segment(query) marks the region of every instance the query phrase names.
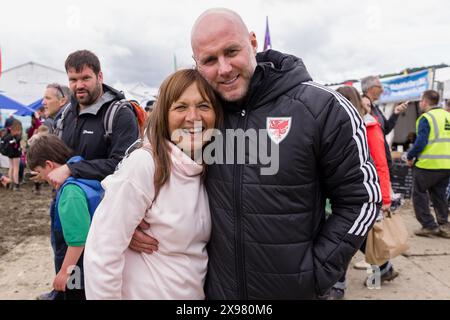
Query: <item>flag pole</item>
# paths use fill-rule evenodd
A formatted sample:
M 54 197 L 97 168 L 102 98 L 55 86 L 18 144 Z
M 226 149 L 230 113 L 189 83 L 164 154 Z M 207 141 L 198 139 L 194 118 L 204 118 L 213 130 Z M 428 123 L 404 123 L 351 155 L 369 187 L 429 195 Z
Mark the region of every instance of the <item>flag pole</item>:
M 177 62 L 176 55 L 175 52 L 173 56 L 174 60 L 173 59 L 174 67 L 174 71 L 176 72 L 178 70 L 177 66 Z
M 2 54 L 1 45 L 0 47 L 0 77 L 1 79 L 2 71 Z
M 263 51 L 265 51 L 269 49 L 272 49 L 270 34 L 269 27 L 268 16 L 266 16 L 266 28 L 265 33 L 264 44 Z

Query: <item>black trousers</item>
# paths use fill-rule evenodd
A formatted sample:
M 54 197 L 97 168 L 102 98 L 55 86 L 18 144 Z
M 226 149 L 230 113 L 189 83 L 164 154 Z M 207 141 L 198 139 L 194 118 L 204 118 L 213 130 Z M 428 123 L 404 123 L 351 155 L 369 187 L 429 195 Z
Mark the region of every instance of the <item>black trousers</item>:
M 66 290 L 64 293 L 64 300 L 86 300 L 85 291 L 84 289 L 74 289 L 68 290 L 66 286 Z
M 413 203 L 415 214 L 417 219 L 424 228 L 434 229 L 441 225 L 448 223 L 448 218 L 449 214 L 448 210 L 448 206 L 446 198 L 446 189 L 449 184 L 450 174 L 450 170 L 427 170 L 414 167 L 413 172 Z M 433 207 L 436 215 L 437 223 L 436 221 L 430 212 L 429 203 L 429 198 L 427 192 L 427 190 L 433 203 Z

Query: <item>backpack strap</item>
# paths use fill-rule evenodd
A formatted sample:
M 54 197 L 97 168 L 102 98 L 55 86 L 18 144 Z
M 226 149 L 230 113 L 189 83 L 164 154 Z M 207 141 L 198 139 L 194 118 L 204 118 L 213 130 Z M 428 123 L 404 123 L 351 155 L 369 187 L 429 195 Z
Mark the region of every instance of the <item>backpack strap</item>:
M 61 115 L 60 119 L 57 120 L 56 125 L 53 129 L 53 134 L 57 135 L 60 139 L 62 139 L 62 135 L 64 124 L 64 120 L 67 113 L 71 106 L 71 103 L 70 103 L 66 105 Z
M 114 102 L 108 107 L 103 119 L 103 124 L 105 132 L 104 137 L 106 141 L 109 141 L 113 131 L 113 123 L 115 116 L 119 110 L 125 107 L 132 108 L 130 104 L 126 99 L 122 99 Z

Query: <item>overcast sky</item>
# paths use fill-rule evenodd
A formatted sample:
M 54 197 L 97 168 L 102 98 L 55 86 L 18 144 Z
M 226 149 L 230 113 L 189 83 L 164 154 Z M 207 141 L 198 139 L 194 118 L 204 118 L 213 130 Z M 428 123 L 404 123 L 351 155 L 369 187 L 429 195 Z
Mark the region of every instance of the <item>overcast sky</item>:
M 78 49 L 88 49 L 99 55 L 106 83 L 130 83 L 140 81 L 155 87 L 174 69 L 174 54 L 179 68 L 193 66 L 190 44 L 190 32 L 192 24 L 200 13 L 211 7 L 227 7 L 240 13 L 249 29 L 256 32 L 260 50 L 264 47 L 265 17 L 268 16 L 273 49 L 296 55 L 303 59 L 314 80 L 323 83 L 329 83 L 358 78 L 371 74 L 398 72 L 405 68 L 450 62 L 450 20 L 448 16 L 449 2 L 445 0 L 410 1 L 390 0 L 338 0 L 334 1 L 316 0 L 230 0 L 224 1 L 186 0 L 143 1 L 139 0 L 113 1 L 99 0 L 41 0 L 37 1 L 10 0 L 0 3 L 0 44 L 3 60 L 3 70 L 24 63 L 32 61 L 63 70 L 65 59 L 69 53 Z

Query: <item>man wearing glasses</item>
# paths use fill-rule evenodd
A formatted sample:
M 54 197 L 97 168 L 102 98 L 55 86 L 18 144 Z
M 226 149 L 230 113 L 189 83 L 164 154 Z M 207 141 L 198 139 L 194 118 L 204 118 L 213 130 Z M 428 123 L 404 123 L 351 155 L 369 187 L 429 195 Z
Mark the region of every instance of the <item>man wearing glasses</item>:
M 385 135 L 388 135 L 394 128 L 400 114 L 406 111 L 408 104 L 408 102 L 397 105 L 394 109 L 394 111 L 388 120 L 384 116 L 378 106 L 374 103 L 378 101 L 383 92 L 384 92 L 382 84 L 380 80 L 377 76 L 369 76 L 361 79 L 361 87 L 363 92 L 363 96 L 368 98 L 371 104 L 372 114 L 377 120 L 380 124 L 382 128 Z M 389 146 L 385 140 L 386 157 L 388 162 L 389 170 L 392 173 L 392 160 Z
M 56 82 L 51 84 L 47 85 L 44 95 L 43 100 L 44 111 L 44 115 L 46 119 L 44 123 L 49 129 L 49 133 L 55 133 L 56 125 L 62 114 L 64 110 L 70 103 L 70 89 L 66 86 L 57 84 Z

